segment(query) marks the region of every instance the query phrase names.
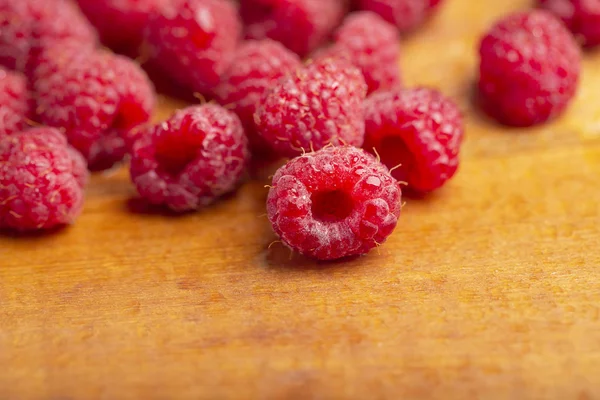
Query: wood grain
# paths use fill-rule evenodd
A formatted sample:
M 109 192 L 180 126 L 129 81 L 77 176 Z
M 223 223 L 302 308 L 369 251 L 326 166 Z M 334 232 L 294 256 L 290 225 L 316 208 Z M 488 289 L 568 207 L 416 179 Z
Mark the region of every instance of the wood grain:
M 469 119 L 461 172 L 445 189 L 423 200 L 409 200 L 397 231 L 379 251 L 349 263 L 316 264 L 276 246 L 266 249 L 274 238 L 264 214 L 265 182 L 258 180 L 246 184 L 237 194 L 198 214 L 176 217 L 147 212 L 139 208 L 125 170 L 93 176 L 84 213 L 76 225 L 52 235 L 27 237 L 0 236 L 0 400 L 148 399 L 600 399 L 600 185 L 600 53 L 587 53 L 579 98 L 565 116 L 551 124 L 525 131 L 500 128 L 477 113 L 470 100 L 476 64 L 475 47 L 480 33 L 500 14 L 530 5 L 528 0 L 448 0 L 445 8 L 426 28 L 404 41 L 402 64 L 408 85 L 434 84 L 458 100 Z M 164 98 L 158 119 L 182 104 Z

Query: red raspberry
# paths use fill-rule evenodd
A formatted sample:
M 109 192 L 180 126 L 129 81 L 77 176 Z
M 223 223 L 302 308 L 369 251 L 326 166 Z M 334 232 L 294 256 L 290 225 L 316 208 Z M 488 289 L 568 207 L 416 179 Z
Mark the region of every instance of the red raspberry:
M 151 59 L 173 79 L 182 85 L 191 86 L 193 90 L 208 94 L 219 82 L 219 77 L 230 64 L 241 33 L 241 23 L 238 18 L 236 9 L 228 0 L 186 0 L 179 3 L 177 7 L 170 7 L 164 10 L 162 14 L 151 17 L 146 34 L 146 38 L 150 46 Z
M 305 68 L 298 69 L 294 74 L 281 79 L 269 93 L 255 115 L 258 131 L 271 147 L 281 155 L 293 157 L 307 151 L 317 150 L 329 144 L 337 145 L 342 144 L 361 146 L 364 139 L 364 122 L 362 104 L 366 95 L 367 87 L 359 70 L 341 59 L 325 58 L 311 63 Z
M 480 45 L 480 74 L 478 86 L 482 107 L 488 114 L 504 124 L 516 126 L 529 126 L 547 121 L 563 112 L 576 92 L 581 68 L 581 57 L 580 50 L 570 33 L 559 20 L 546 11 L 536 10 L 529 12 L 512 14 L 499 21 L 483 38 Z
M 382 89 L 390 89 L 401 85 L 399 62 L 400 58 L 400 40 L 396 28 L 374 13 L 370 12 L 356 12 L 348 16 L 342 26 L 334 34 L 334 44 L 318 56 L 344 57 L 361 70 L 367 84 L 369 93 Z
M 267 201 L 267 213 L 274 230 L 284 243 L 297 252 L 319 260 L 329 260 L 364 254 L 377 245 L 382 244 L 395 228 L 400 214 L 401 202 L 401 191 L 399 185 L 386 168 L 363 150 L 349 146 L 336 147 L 332 146 L 291 160 L 275 173 Z
M 174 3 L 174 0 L 77 0 L 80 7 L 83 12 L 98 31 L 102 42 L 113 49 L 127 53 L 135 53 L 142 42 L 144 29 L 147 25 L 151 15 L 159 14 L 163 8 L 170 4 Z
M 305 56 L 324 43 L 343 17 L 345 10 L 344 1 L 340 0 L 240 0 L 240 13 L 247 29 L 245 30 L 247 39 L 258 39 L 269 38 L 281 42 L 288 48 L 301 56 Z
M 17 133 L 0 138 L 0 200 L 0 227 L 22 231 L 48 229 L 61 225 L 73 223 L 81 211 L 83 204 L 83 187 L 87 179 L 87 172 L 85 162 L 79 153 L 69 147 L 63 135 L 55 129 L 44 127 Z
M 0 68 L 0 138 L 5 135 L 22 130 L 26 127 L 26 120 L 31 116 L 30 103 L 30 98 L 25 77 L 19 73 L 13 72 Z
M 364 148 L 369 151 L 378 153 L 383 163 L 392 170 L 392 175 L 398 180 L 407 183 L 409 189 L 419 193 L 430 192 L 440 187 L 456 173 L 459 162 L 459 152 L 463 137 L 463 119 L 458 107 L 451 101 L 435 90 L 424 88 L 385 92 L 378 92 L 369 97 L 365 103 L 366 134 Z
M 173 210 L 181 212 L 194 210 L 207 205 L 223 195 L 235 189 L 245 171 L 249 158 L 248 144 L 241 123 L 236 115 L 217 105 L 207 104 L 200 106 L 194 106 L 178 111 L 170 119 L 155 127 L 151 134 L 140 138 L 134 145 L 131 163 L 131 177 L 140 195 L 153 205 L 165 205 Z
M 600 45 L 600 0 L 538 0 L 541 6 L 560 18 L 586 47 L 591 47 Z
M 434 10 L 442 1 L 440 0 L 357 0 L 359 8 L 363 10 L 375 12 L 387 21 L 395 25 L 402 33 L 410 31 L 415 29 L 425 22 L 427 18 L 431 15 Z
M 216 97 L 220 103 L 232 109 L 241 120 L 249 140 L 253 153 L 260 154 L 269 153 L 269 147 L 257 132 L 254 120 L 254 113 L 263 100 L 267 91 L 279 79 L 293 72 L 302 66 L 301 61 L 298 56 L 287 49 L 279 43 L 268 39 L 257 41 L 247 41 L 239 47 L 230 67 L 222 77 L 222 81 L 215 91 Z
M 136 129 L 149 120 L 155 102 L 155 98 L 152 85 L 143 71 L 129 59 L 105 51 L 93 50 L 84 51 L 77 48 L 66 48 L 61 46 L 48 49 L 40 58 L 40 64 L 35 71 L 34 82 L 38 116 L 41 122 L 47 125 L 60 128 L 64 131 L 70 143 L 85 156 L 91 169 L 96 170 L 106 169 L 123 159 L 127 152 L 126 137 L 131 129 Z
M 75 5 L 67 0 L 0 0 L 0 64 L 12 69 L 24 71 L 29 62 L 34 62 L 35 54 L 45 47 L 67 39 L 72 42 L 76 41 L 82 46 L 93 47 L 96 43 L 96 34 L 93 28 Z

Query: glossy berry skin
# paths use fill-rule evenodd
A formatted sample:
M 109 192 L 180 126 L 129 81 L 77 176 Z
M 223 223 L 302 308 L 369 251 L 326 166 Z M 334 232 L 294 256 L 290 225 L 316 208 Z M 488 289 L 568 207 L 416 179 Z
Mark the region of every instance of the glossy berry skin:
M 247 39 L 259 39 L 270 38 L 280 42 L 288 48 L 302 57 L 307 55 L 325 42 L 331 33 L 341 21 L 346 9 L 344 0 L 240 0 L 240 13 L 245 25 L 245 34 Z
M 442 2 L 442 0 L 357 0 L 358 8 L 361 10 L 374 12 L 390 23 L 395 25 L 401 33 L 409 32 L 417 28 L 425 22 L 434 11 Z
M 219 81 L 232 59 L 241 34 L 242 27 L 235 7 L 230 1 L 218 0 L 184 0 L 175 3 L 172 7 L 167 7 L 158 15 L 151 17 L 146 32 L 146 40 L 149 46 L 151 60 L 172 79 L 194 91 L 210 94 Z
M 87 171 L 85 162 L 79 153 L 69 146 L 64 136 L 56 129 L 44 127 L 16 133 L 0 138 L 0 200 L 0 229 L 24 231 L 46 230 L 62 225 L 73 223 L 80 213 L 83 205 L 83 188 L 87 180 Z
M 459 163 L 459 153 L 464 133 L 463 119 L 459 109 L 453 102 L 435 90 L 423 88 L 376 92 L 365 101 L 365 118 L 366 132 L 364 149 L 380 156 L 383 163 L 389 168 L 396 179 L 407 184 L 409 190 L 415 193 L 426 193 L 440 188 L 456 173 Z
M 600 0 L 539 0 L 540 6 L 549 11 L 562 20 L 569 29 L 585 47 L 592 47 L 600 45 Z
M 176 2 L 174 0 L 76 0 L 84 14 L 97 30 L 101 40 L 105 45 L 115 50 L 124 52 L 128 54 L 135 54 L 143 40 L 143 33 L 151 16 L 160 13 L 163 8 Z
M 38 118 L 41 123 L 61 129 L 66 135 L 70 144 L 83 154 L 92 170 L 100 170 L 108 168 L 121 161 L 128 151 L 126 137 L 130 132 L 149 121 L 155 102 L 154 89 L 144 71 L 129 59 L 101 50 L 93 50 L 83 51 L 77 48 L 61 47 L 52 48 L 44 52 L 34 74 L 34 85 Z
M 334 44 L 320 53 L 317 57 L 343 57 L 361 70 L 367 84 L 369 93 L 382 89 L 390 89 L 401 86 L 401 80 L 399 64 L 400 58 L 400 39 L 395 27 L 384 20 L 376 14 L 371 12 L 358 12 L 348 15 L 343 24 L 334 34 Z
M 25 77 L 21 74 L 16 72 L 12 72 L 0 67 L 0 137 L 23 130 L 27 125 L 27 121 L 31 116 L 31 112 L 30 95 L 27 88 L 27 83 Z
M 480 45 L 480 73 L 478 87 L 481 106 L 488 114 L 503 124 L 524 127 L 542 123 L 559 115 L 564 111 L 576 93 L 581 69 L 581 58 L 580 49 L 571 34 L 560 21 L 551 14 L 542 10 L 512 14 L 498 21 L 483 38 Z
M 319 260 L 330 260 L 365 254 L 385 241 L 395 228 L 401 210 L 401 191 L 398 184 L 385 167 L 372 156 L 360 149 L 350 146 L 330 147 L 292 159 L 275 173 L 268 196 L 267 208 L 268 217 L 275 232 L 288 247 L 304 255 Z
M 84 47 L 94 47 L 97 42 L 96 32 L 76 5 L 67 0 L 0 0 L 0 65 L 19 71 L 24 72 L 30 63 L 35 63 L 36 54 L 47 46 L 54 45 L 66 40 Z
M 364 139 L 364 121 L 362 105 L 366 95 L 367 88 L 362 75 L 358 69 L 341 59 L 326 58 L 317 60 L 300 69 L 276 83 L 255 114 L 255 120 L 259 133 L 271 147 L 282 156 L 293 157 L 308 151 L 321 149 L 329 144 L 337 145 L 345 144 L 361 146 Z
M 133 146 L 130 174 L 133 182 L 142 198 L 155 205 L 163 205 L 177 212 L 197 210 L 213 202 L 221 196 L 234 190 L 238 185 L 246 169 L 250 156 L 247 140 L 239 118 L 233 113 L 217 105 L 207 104 L 200 106 L 194 106 L 178 111 L 168 120 L 158 125 L 147 135 L 142 136 Z
M 259 155 L 272 152 L 268 145 L 258 134 L 254 119 L 254 115 L 258 107 L 263 101 L 268 90 L 281 78 L 292 73 L 302 66 L 300 58 L 281 44 L 269 39 L 255 41 L 251 40 L 243 43 L 237 50 L 231 65 L 222 77 L 222 81 L 215 91 L 215 96 L 220 103 L 236 113 L 240 119 L 248 136 L 251 148 L 253 153 Z

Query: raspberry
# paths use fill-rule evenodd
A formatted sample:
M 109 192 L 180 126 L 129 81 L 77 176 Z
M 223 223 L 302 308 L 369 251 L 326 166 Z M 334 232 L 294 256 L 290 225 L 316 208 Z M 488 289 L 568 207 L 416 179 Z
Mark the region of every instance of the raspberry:
M 311 63 L 305 68 L 298 69 L 294 74 L 281 79 L 268 94 L 255 115 L 256 124 L 260 134 L 274 150 L 283 156 L 295 156 L 307 151 L 320 149 L 329 144 L 349 144 L 361 147 L 364 139 L 364 122 L 362 104 L 366 95 L 367 87 L 359 70 L 341 59 L 324 58 Z
M 378 92 L 369 97 L 365 103 L 365 119 L 366 131 L 364 149 L 379 154 L 382 162 L 392 170 L 392 174 L 396 179 L 407 183 L 409 189 L 416 193 L 430 192 L 440 187 L 456 173 L 459 162 L 459 151 L 463 136 L 463 119 L 458 107 L 451 101 L 435 90 L 424 88 Z
M 49 229 L 61 225 L 73 223 L 81 211 L 83 204 L 83 187 L 88 178 L 85 162 L 79 153 L 69 147 L 63 135 L 55 129 L 44 127 L 16 133 L 0 138 L 0 200 L 0 227 L 22 231 Z
M 294 52 L 301 56 L 305 56 L 324 43 L 343 17 L 345 10 L 344 1 L 340 0 L 240 0 L 240 13 L 246 27 L 245 34 L 248 39 L 257 39 L 270 38 L 280 42 Z
M 548 12 L 541 10 L 512 14 L 499 21 L 483 38 L 480 45 L 480 60 L 479 95 L 482 107 L 488 114 L 504 124 L 516 126 L 529 126 L 547 121 L 564 111 L 576 92 L 581 68 L 581 56 L 580 51 L 572 36 L 562 23 Z
M 82 11 L 98 31 L 100 38 L 104 44 L 116 50 L 127 53 L 134 53 L 139 47 L 143 40 L 143 33 L 151 15 L 160 13 L 160 11 L 175 0 L 77 0 Z
M 589 47 L 600 45 L 600 0 L 538 0 L 541 6 L 561 19 L 583 44 L 584 46 Z
M 348 146 L 336 147 L 332 146 L 291 160 L 275 173 L 267 201 L 267 214 L 275 232 L 287 246 L 304 255 L 321 260 L 329 260 L 365 254 L 374 247 L 382 244 L 395 228 L 400 214 L 401 202 L 401 191 L 398 184 L 385 167 L 361 149 Z
M 211 203 L 221 196 L 235 189 L 245 171 L 249 158 L 248 144 L 239 118 L 234 114 L 217 105 L 207 104 L 200 106 L 194 106 L 178 111 L 170 119 L 155 127 L 151 134 L 143 137 L 136 141 L 132 154 L 131 167 L 131 177 L 140 195 L 153 205 L 165 205 L 178 212 L 195 210 Z
M 215 91 L 216 97 L 221 104 L 231 107 L 241 120 L 249 140 L 253 153 L 260 154 L 269 153 L 268 144 L 261 138 L 257 132 L 254 120 L 254 113 L 263 100 L 267 91 L 278 79 L 293 72 L 302 66 L 301 61 L 298 56 L 287 49 L 279 43 L 268 39 L 257 41 L 247 41 L 239 47 L 230 67 L 222 77 L 222 81 Z
M 401 33 L 412 31 L 424 23 L 434 10 L 443 1 L 439 0 L 357 0 L 359 9 L 374 12 L 378 14 L 387 21 L 397 26 Z
M 5 135 L 22 130 L 26 127 L 26 120 L 31 116 L 30 107 L 30 97 L 27 88 L 27 83 L 25 77 L 19 73 L 13 72 L 0 68 L 0 138 Z
M 361 70 L 367 84 L 369 93 L 382 89 L 390 89 L 401 85 L 399 64 L 400 54 L 400 40 L 395 27 L 388 23 L 376 14 L 371 12 L 356 12 L 348 16 L 342 26 L 334 34 L 334 45 L 323 51 L 319 56 L 344 57 Z
M 34 85 L 38 116 L 41 122 L 47 125 L 60 128 L 64 131 L 70 143 L 85 156 L 91 169 L 96 170 L 106 169 L 123 159 L 127 152 L 126 137 L 131 129 L 136 129 L 149 120 L 154 105 L 155 99 L 152 85 L 143 71 L 129 59 L 104 51 L 62 47 L 49 48 L 40 57 L 40 63 L 34 73 Z
M 241 23 L 238 18 L 236 8 L 227 0 L 185 0 L 176 7 L 170 7 L 164 10 L 162 14 L 151 17 L 146 34 L 146 39 L 150 47 L 151 58 L 156 64 L 160 68 L 173 79 L 184 86 L 191 86 L 193 90 L 203 93 L 210 93 L 219 82 L 219 77 L 230 64 L 241 33 Z
M 75 5 L 67 0 L 0 0 L 0 64 L 14 70 L 25 71 L 27 64 L 34 61 L 36 53 L 47 46 L 67 40 L 78 43 L 82 46 L 93 47 L 96 43 L 96 34 L 93 28 Z

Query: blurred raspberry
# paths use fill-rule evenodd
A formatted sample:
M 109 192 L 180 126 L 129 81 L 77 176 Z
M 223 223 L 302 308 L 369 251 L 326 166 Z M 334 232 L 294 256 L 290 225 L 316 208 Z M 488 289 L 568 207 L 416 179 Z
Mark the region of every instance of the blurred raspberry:
M 27 89 L 27 83 L 25 77 L 19 73 L 6 70 L 0 67 L 0 138 L 5 135 L 25 129 L 27 125 L 27 119 L 31 118 L 30 95 Z
M 401 33 L 411 31 L 417 28 L 426 21 L 426 20 L 439 5 L 443 0 L 357 0 L 359 9 L 374 12 L 378 14 L 387 21 L 397 26 Z
M 538 0 L 541 6 L 561 19 L 583 44 L 584 46 L 589 47 L 600 45 L 600 0 Z

